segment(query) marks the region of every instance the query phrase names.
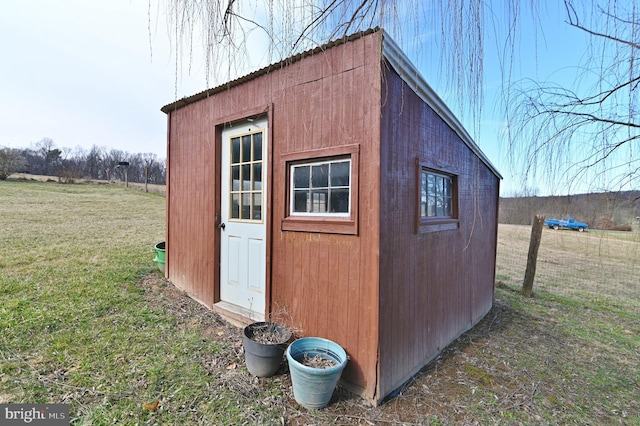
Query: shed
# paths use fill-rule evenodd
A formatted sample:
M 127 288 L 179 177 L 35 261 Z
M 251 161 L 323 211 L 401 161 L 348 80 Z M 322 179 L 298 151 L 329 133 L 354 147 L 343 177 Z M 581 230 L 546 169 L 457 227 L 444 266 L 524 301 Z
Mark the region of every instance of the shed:
M 377 28 L 332 42 L 237 79 L 162 107 L 168 117 L 167 240 L 166 277 L 205 306 L 241 321 L 288 318 L 304 335 L 329 338 L 343 346 L 350 357 L 342 382 L 376 405 L 474 325 L 493 307 L 500 175 L 459 122 L 385 31 Z

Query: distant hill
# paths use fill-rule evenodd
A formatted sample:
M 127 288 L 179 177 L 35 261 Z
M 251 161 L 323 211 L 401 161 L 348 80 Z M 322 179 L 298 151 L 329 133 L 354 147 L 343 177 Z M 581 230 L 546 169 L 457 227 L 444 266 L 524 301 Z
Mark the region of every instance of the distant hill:
M 637 229 L 640 223 L 640 191 L 625 191 L 621 192 L 597 193 L 562 196 L 537 197 L 537 196 L 526 197 L 500 198 L 499 211 L 499 223 L 516 224 L 530 225 L 535 214 L 542 214 L 549 218 L 559 218 L 570 216 L 580 221 L 588 223 L 590 227 L 598 229 L 609 229 L 622 226 L 632 226 Z

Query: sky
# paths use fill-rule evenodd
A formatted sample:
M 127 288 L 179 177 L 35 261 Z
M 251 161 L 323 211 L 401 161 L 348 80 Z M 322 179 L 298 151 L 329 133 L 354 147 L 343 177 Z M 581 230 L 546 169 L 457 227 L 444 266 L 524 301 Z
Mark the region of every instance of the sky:
M 3 0 L 0 4 L 0 49 L 2 56 L 0 71 L 0 146 L 26 148 L 46 137 L 52 139 L 58 147 L 82 147 L 88 150 L 93 144 L 135 153 L 154 153 L 166 159 L 166 115 L 159 109 L 175 99 L 176 69 L 164 27 L 153 29 L 150 35 L 146 0 L 59 0 Z M 181 77 L 179 98 L 204 90 L 204 81 L 195 75 Z
M 3 0 L 0 4 L 0 50 L 2 54 L 0 73 L 0 146 L 27 148 L 44 138 L 51 138 L 58 147 L 90 149 L 93 145 L 135 153 L 154 153 L 166 159 L 166 117 L 159 108 L 180 98 L 204 91 L 207 86 L 202 62 L 176 65 L 163 17 L 156 14 L 150 21 L 147 0 Z M 514 64 L 517 75 L 545 79 L 552 76 L 571 79 L 583 50 L 575 48 L 585 40 L 565 24 L 562 7 L 559 3 L 544 12 L 544 29 L 522 31 L 519 48 L 531 51 Z M 498 106 L 500 94 L 500 70 L 495 50 L 495 39 L 488 37 L 485 49 L 485 105 L 480 127 L 452 108 L 490 160 L 504 176 L 501 194 L 517 192 L 521 184 L 518 171 L 512 168 L 507 153 L 508 149 L 501 137 L 506 125 Z M 411 58 L 437 93 L 448 103 L 453 95 L 447 91 L 438 67 L 416 58 Z M 475 126 L 481 129 L 478 135 L 472 131 Z

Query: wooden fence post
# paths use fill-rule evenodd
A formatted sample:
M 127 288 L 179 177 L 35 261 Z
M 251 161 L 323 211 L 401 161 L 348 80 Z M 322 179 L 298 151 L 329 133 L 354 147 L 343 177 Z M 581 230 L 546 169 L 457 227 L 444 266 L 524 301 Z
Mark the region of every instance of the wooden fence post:
M 528 254 L 526 270 L 522 290 L 522 294 L 526 297 L 531 297 L 533 293 L 533 285 L 537 262 L 537 256 L 541 238 L 545 217 L 544 215 L 535 215 L 533 223 L 531 233 L 530 245 Z

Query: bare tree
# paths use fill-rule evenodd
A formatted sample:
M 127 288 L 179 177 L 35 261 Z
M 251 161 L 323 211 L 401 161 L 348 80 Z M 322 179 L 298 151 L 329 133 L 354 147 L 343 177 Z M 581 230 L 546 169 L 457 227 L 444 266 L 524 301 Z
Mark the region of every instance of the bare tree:
M 251 1 L 221 0 L 164 0 L 157 4 L 149 0 L 149 34 L 151 40 L 153 24 L 157 16 L 164 15 L 175 52 L 176 96 L 179 76 L 194 65 L 199 54 L 204 56 L 207 86 L 216 85 L 253 71 L 252 67 L 274 63 L 341 37 L 376 27 L 384 28 L 405 50 L 411 50 L 426 61 L 438 64 L 456 94 L 461 111 L 475 115 L 481 111 L 485 29 L 493 27 L 494 13 L 486 13 L 492 7 L 490 2 L 455 0 L 258 0 Z M 516 21 L 520 15 L 521 2 L 517 0 L 504 0 L 509 14 Z M 258 49 L 263 53 L 257 64 L 251 60 Z
M 40 173 L 43 175 L 50 175 L 56 172 L 56 168 L 60 165 L 62 151 L 56 148 L 55 142 L 50 138 L 45 137 L 34 144 L 35 148 L 34 151 L 40 156 L 42 163 Z
M 22 164 L 19 150 L 12 149 L 7 147 L 8 148 L 0 148 L 0 180 L 5 180 L 12 174 L 18 172 Z
M 590 190 L 611 190 L 637 187 L 640 180 L 640 122 L 638 117 L 640 73 L 638 66 L 640 59 L 640 9 L 637 1 L 597 3 L 590 16 L 585 17 L 585 12 L 578 9 L 576 0 L 564 0 L 567 24 L 574 29 L 588 34 L 591 43 L 582 47 L 587 54 L 574 88 L 550 82 L 523 81 L 513 85 L 514 93 L 509 112 L 511 132 L 510 137 L 511 151 L 524 169 L 526 178 L 546 178 L 547 182 L 566 182 L 564 187 L 550 189 L 570 193 L 579 184 L 588 184 Z
M 474 135 L 479 136 L 483 102 L 484 59 L 487 35 L 495 35 L 504 84 L 505 114 L 509 124 L 507 137 L 513 154 L 512 161 L 523 170 L 525 187 L 544 175 L 548 181 L 567 180 L 566 191 L 571 191 L 571 183 L 588 179 L 599 189 L 630 187 L 637 182 L 639 174 L 637 102 L 640 79 L 637 69 L 640 33 L 639 0 L 620 1 L 564 0 L 567 27 L 590 35 L 590 41 L 574 48 L 590 52 L 581 76 L 582 87 L 565 87 L 552 82 L 526 81 L 513 82 L 513 64 L 519 59 L 518 39 L 523 19 L 532 19 L 535 38 L 540 30 L 541 11 L 549 5 L 538 0 L 490 0 L 482 2 L 427 0 L 256 0 L 249 2 L 230 0 L 165 0 L 154 10 L 149 0 L 149 33 L 155 15 L 165 14 L 176 55 L 176 83 L 185 66 L 190 70 L 199 45 L 205 58 L 207 85 L 218 84 L 249 71 L 252 40 L 257 36 L 265 41 L 263 64 L 272 63 L 337 38 L 372 27 L 383 27 L 413 57 L 439 64 L 440 75 L 447 83 L 445 90 L 455 94 L 453 109 L 462 117 L 470 112 Z M 523 55 L 538 55 L 529 49 L 523 49 Z M 431 52 L 437 52 L 438 58 L 433 58 Z

